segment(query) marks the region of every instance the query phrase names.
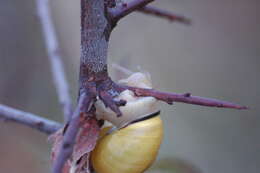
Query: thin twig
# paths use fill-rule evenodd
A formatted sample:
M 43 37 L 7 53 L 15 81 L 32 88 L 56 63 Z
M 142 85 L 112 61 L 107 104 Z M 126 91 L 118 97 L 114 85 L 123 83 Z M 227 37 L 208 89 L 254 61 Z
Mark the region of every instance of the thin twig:
M 177 21 L 178 22 L 189 25 L 190 23 L 191 25 L 191 20 L 183 16 L 178 15 L 174 14 L 171 12 L 161 9 L 151 6 L 145 6 L 145 7 L 138 9 L 138 11 L 143 13 L 153 15 L 167 19 L 171 22 Z
M 58 123 L 54 121 L 47 119 L 44 118 L 37 115 L 19 110 L 3 105 L 0 104 L 0 119 L 7 120 L 5 121 L 10 121 L 25 125 L 38 130 L 41 132 L 48 134 L 54 133 L 56 131 L 60 128 L 61 128 L 61 124 Z
M 110 15 L 112 18 L 112 20 L 117 22 L 118 21 L 122 18 L 134 11 L 141 8 L 154 1 L 155 0 L 131 0 L 131 1 L 120 4 L 116 7 L 114 8 L 110 8 L 109 11 Z
M 248 109 L 248 107 L 244 106 L 240 106 L 240 105 L 229 102 L 219 100 L 215 99 L 201 97 L 197 96 L 193 96 L 189 93 L 182 94 L 163 92 L 152 89 L 147 89 L 134 87 L 126 86 L 120 86 L 119 85 L 118 90 L 123 90 L 128 89 L 132 91 L 138 96 L 150 96 L 154 97 L 159 100 L 166 102 L 169 104 L 173 104 L 175 102 L 181 102 L 189 104 L 199 105 L 203 106 L 216 107 L 223 108 L 242 109 Z
M 42 30 L 45 40 L 45 44 L 47 48 L 49 60 L 50 61 L 53 78 L 53 79 L 56 89 L 58 96 L 59 101 L 63 109 L 64 118 L 67 122 L 70 118 L 72 113 L 72 106 L 70 97 L 69 92 L 69 86 L 67 81 L 66 78 L 63 65 L 58 43 L 56 35 L 54 28 L 53 22 L 51 18 L 51 12 L 49 8 L 49 0 L 36 0 L 37 6 L 37 10 L 40 21 L 41 22 Z
M 64 165 L 70 156 L 71 156 L 76 137 L 80 127 L 79 128 L 80 120 L 80 115 L 85 112 L 85 107 L 89 107 L 91 106 L 93 102 L 92 97 L 91 97 L 85 94 L 87 93 L 82 93 L 79 98 L 79 101 L 77 106 L 70 121 L 67 129 L 64 135 L 61 147 L 58 153 L 57 159 L 54 162 L 53 166 L 52 173 L 61 173 Z

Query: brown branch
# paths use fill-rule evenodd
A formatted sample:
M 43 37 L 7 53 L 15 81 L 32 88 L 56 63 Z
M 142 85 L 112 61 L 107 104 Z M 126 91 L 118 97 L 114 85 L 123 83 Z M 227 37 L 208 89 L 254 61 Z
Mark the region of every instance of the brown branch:
M 0 119 L 7 120 L 5 121 L 10 121 L 25 125 L 34 129 L 36 129 L 46 134 L 50 134 L 55 132 L 56 131 L 60 128 L 61 128 L 61 124 L 60 124 L 57 122 L 47 119 L 44 118 L 34 114 L 26 112 L 16 109 L 3 105 L 0 104 Z
M 119 93 L 113 92 L 113 83 L 108 74 L 107 69 L 107 55 L 109 38 L 112 30 L 112 24 L 107 15 L 104 4 L 104 0 L 81 0 L 81 41 L 80 74 L 79 80 L 80 82 L 80 91 L 88 91 L 94 95 L 99 97 L 104 103 L 108 107 L 115 111 L 118 116 L 121 116 L 121 113 L 117 105 L 119 105 L 112 99 Z
M 80 64 L 79 87 L 79 98 L 78 104 L 76 110 L 75 110 L 64 135 L 61 147 L 58 153 L 57 158 L 54 162 L 52 172 L 55 173 L 61 173 L 64 165 L 73 152 L 73 148 L 77 134 L 79 130 L 80 122 L 80 116 L 85 113 L 89 113 L 90 109 L 93 108 L 93 104 L 96 100 L 96 96 L 101 96 L 106 105 L 111 108 L 116 104 L 121 106 L 124 102 L 114 102 L 112 94 L 107 95 L 113 86 L 111 80 L 108 75 L 107 70 L 107 57 L 108 41 L 110 36 L 111 30 L 111 25 L 108 21 L 105 13 L 104 0 L 81 0 L 81 51 Z M 118 115 L 122 115 L 119 109 L 115 109 Z
M 115 20 L 115 23 L 121 19 L 122 18 L 136 10 L 141 8 L 154 1 L 155 0 L 130 0 L 132 1 L 122 3 L 118 5 L 114 8 L 110 8 L 109 10 L 109 14 L 111 17 L 114 22 Z
M 80 116 L 84 114 L 85 116 L 85 111 L 90 111 L 85 109 L 86 107 L 89 108 L 92 106 L 93 102 L 93 97 L 90 96 L 85 93 L 82 93 L 79 98 L 78 104 L 69 123 L 63 138 L 62 144 L 60 149 L 59 150 L 57 158 L 54 162 L 52 172 L 55 173 L 61 173 L 64 165 L 65 163 L 71 155 L 73 150 L 73 148 L 78 131 L 80 127 L 79 126 L 80 120 Z
M 69 87 L 65 74 L 61 56 L 57 39 L 52 19 L 51 18 L 51 12 L 49 8 L 49 0 L 36 0 L 37 6 L 37 10 L 39 18 L 41 23 L 42 29 L 42 31 L 44 35 L 45 43 L 48 53 L 49 61 L 50 61 L 53 78 L 54 84 L 55 85 L 58 96 L 58 98 L 63 110 L 64 118 L 67 122 L 70 118 L 72 113 L 72 106 L 70 97 L 69 92 Z
M 170 21 L 171 22 L 179 22 L 185 24 L 189 24 L 187 25 L 191 24 L 191 23 L 190 19 L 187 18 L 183 16 L 172 14 L 174 13 L 161 9 L 151 6 L 145 6 L 145 7 L 138 9 L 138 11 L 146 14 L 153 15 L 164 18 Z
M 173 104 L 173 102 L 180 102 L 190 104 L 205 106 L 212 107 L 226 108 L 239 109 L 249 109 L 245 106 L 242 106 L 232 103 L 215 99 L 193 96 L 189 93 L 182 94 L 163 92 L 152 89 L 147 89 L 134 87 L 126 86 L 119 86 L 117 89 L 121 92 L 126 89 L 128 89 L 132 91 L 138 96 L 150 96 L 154 97 L 159 100 L 166 102 L 169 104 Z
M 121 92 L 127 89 L 131 90 L 138 96 L 152 96 L 158 99 L 159 100 L 166 102 L 169 104 L 173 104 L 173 102 L 183 102 L 183 103 L 199 105 L 203 106 L 216 107 L 228 108 L 239 109 L 248 109 L 248 107 L 244 106 L 242 106 L 232 103 L 215 99 L 210 98 L 206 98 L 197 96 L 193 96 L 192 97 L 190 93 L 181 94 L 165 92 L 158 91 L 153 89 L 146 89 L 134 87 L 117 85 L 115 88 L 116 88 L 118 92 Z M 125 74 L 130 75 L 134 73 L 128 69 L 126 69 L 126 68 L 116 64 L 112 64 L 113 67 Z

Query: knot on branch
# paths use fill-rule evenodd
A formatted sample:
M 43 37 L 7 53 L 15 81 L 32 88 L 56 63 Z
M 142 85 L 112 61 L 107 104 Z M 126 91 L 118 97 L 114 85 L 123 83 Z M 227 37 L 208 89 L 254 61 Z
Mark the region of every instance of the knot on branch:
M 113 112 L 115 112 L 118 117 L 122 116 L 122 114 L 119 108 L 120 106 L 124 106 L 126 103 L 126 101 L 124 100 L 118 100 L 114 98 L 120 94 L 120 92 L 116 89 L 117 85 L 112 81 L 110 77 L 106 76 L 106 77 L 103 76 L 99 78 L 97 75 L 94 77 L 90 77 L 89 80 L 88 80 L 84 82 L 80 91 L 80 93 L 86 93 L 89 98 L 91 99 L 93 103 L 97 101 L 97 99 L 103 100 L 102 101 L 106 107 L 110 108 Z M 85 108 L 86 112 L 88 112 L 90 108 Z

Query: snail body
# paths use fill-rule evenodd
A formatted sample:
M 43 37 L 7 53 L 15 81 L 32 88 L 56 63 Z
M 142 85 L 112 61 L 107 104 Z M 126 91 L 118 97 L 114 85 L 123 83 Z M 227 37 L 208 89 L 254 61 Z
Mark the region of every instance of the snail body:
M 96 117 L 107 121 L 111 123 L 114 127 L 106 127 L 101 130 L 100 137 L 94 149 L 91 154 L 91 162 L 94 169 L 97 173 L 143 173 L 148 168 L 149 168 L 156 158 L 158 153 L 163 136 L 163 124 L 159 115 L 160 111 L 159 111 L 156 98 L 150 97 L 136 97 L 132 91 L 125 90 L 116 98 L 128 101 L 126 105 L 121 107 L 122 117 L 118 117 L 99 100 L 96 104 Z M 128 78 L 120 81 L 121 84 L 125 84 L 129 86 L 148 88 L 152 88 L 149 76 L 142 73 L 134 73 Z M 118 130 L 111 130 L 116 129 Z

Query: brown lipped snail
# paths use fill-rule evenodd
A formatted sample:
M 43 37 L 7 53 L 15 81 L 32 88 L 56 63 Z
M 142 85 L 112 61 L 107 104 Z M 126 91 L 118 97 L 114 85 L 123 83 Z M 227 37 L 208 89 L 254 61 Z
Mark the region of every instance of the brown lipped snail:
M 109 109 L 104 107 L 103 103 L 98 101 L 95 105 L 97 109 L 97 118 L 106 120 L 114 125 L 116 130 L 113 131 L 111 127 L 106 127 L 101 130 L 100 137 L 95 148 L 91 154 L 91 162 L 94 169 L 97 173 L 143 173 L 146 169 L 150 167 L 156 158 L 158 153 L 163 136 L 163 124 L 159 114 L 158 104 L 156 99 L 152 97 L 136 97 L 131 90 L 124 90 L 118 97 L 118 99 L 122 99 L 127 101 L 126 105 L 120 108 L 123 115 L 122 117 L 118 117 Z M 146 88 L 152 88 L 151 83 L 147 75 L 140 73 L 134 73 L 128 78 L 119 82 L 130 86 Z

